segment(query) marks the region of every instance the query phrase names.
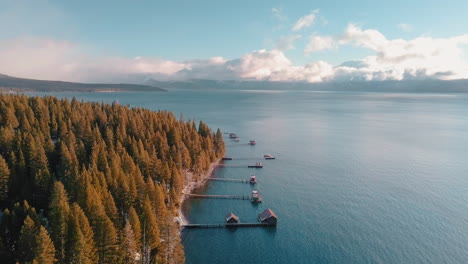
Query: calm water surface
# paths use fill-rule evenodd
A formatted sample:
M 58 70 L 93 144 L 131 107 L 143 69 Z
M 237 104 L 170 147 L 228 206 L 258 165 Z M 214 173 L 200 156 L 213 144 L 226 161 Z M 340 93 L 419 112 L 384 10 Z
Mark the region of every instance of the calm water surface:
M 364 93 L 327 93 L 296 91 L 195 91 L 172 91 L 167 93 L 58 93 L 59 98 L 75 96 L 79 99 L 109 102 L 117 100 L 121 103 L 158 110 L 165 109 L 184 114 L 185 119 L 205 120 L 213 129 L 219 127 L 226 132 L 236 132 L 242 141 L 238 143 L 226 139 L 229 156 L 247 159 L 229 161 L 230 165 L 254 163 L 265 154 L 277 155 L 277 160 L 264 161 L 264 169 L 224 168 L 216 171 L 217 177 L 246 179 L 255 172 L 260 183 L 256 186 L 263 194 L 264 201 L 259 207 L 243 200 L 192 200 L 184 205 L 191 223 L 222 223 L 226 214 L 233 211 L 244 222 L 256 221 L 256 215 L 266 208 L 271 208 L 279 217 L 277 229 L 248 228 L 232 230 L 224 229 L 186 230 L 182 234 L 188 263 L 449 263 L 468 263 L 468 95 Z M 225 194 L 248 195 L 253 188 L 245 183 L 212 182 L 201 191 L 208 194 Z M 256 139 L 257 145 L 252 147 L 245 144 L 250 139 Z

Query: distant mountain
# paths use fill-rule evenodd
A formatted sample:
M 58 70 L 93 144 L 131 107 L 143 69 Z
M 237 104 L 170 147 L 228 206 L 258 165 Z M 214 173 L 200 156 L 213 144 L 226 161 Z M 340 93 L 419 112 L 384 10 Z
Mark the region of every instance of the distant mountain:
M 156 91 L 179 90 L 292 90 L 327 91 L 374 92 L 403 92 L 416 93 L 420 92 L 427 93 L 468 93 L 468 79 L 447 81 L 434 79 L 416 80 L 390 81 L 366 81 L 362 80 L 344 81 L 334 81 L 318 83 L 296 82 L 260 81 L 250 80 L 220 80 L 198 79 L 183 80 L 177 81 L 163 81 L 147 78 L 139 84 L 116 84 L 94 83 L 79 83 L 58 81 L 38 80 L 12 77 L 7 75 L 0 74 L 0 91 L 28 91 L 51 92 L 66 91 L 89 92 L 102 92 L 113 91 L 117 92 L 130 91 Z
M 67 91 L 80 92 L 106 92 L 111 91 L 115 92 L 134 91 L 167 91 L 163 89 L 152 85 L 130 84 L 115 84 L 93 83 L 81 83 L 57 81 L 41 80 L 29 79 L 12 77 L 7 75 L 0 74 L 0 91 L 17 91 L 24 92 L 28 91 L 43 92 L 63 92 Z
M 299 90 L 322 91 L 347 91 L 380 92 L 407 92 L 416 93 L 420 92 L 433 93 L 468 93 L 468 80 L 452 80 L 448 81 L 431 79 L 423 80 L 387 81 L 340 81 L 316 83 L 296 82 L 282 82 L 260 81 L 240 81 L 232 80 L 228 81 L 210 80 L 202 80 L 198 79 L 194 80 L 178 81 L 159 81 L 152 79 L 147 79 L 144 84 L 157 86 L 168 90 L 175 89 L 200 90 L 222 89 L 231 90 L 235 89 L 240 90 Z

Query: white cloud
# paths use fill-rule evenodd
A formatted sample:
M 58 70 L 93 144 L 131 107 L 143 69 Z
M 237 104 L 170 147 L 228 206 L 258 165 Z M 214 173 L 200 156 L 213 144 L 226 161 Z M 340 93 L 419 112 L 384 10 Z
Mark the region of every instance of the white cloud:
M 276 44 L 276 48 L 280 50 L 288 50 L 295 49 L 295 42 L 301 38 L 303 36 L 299 35 L 288 35 L 290 36 L 285 36 L 280 38 L 277 42 Z
M 116 57 L 95 57 L 88 54 L 85 48 L 69 42 L 42 38 L 19 38 L 6 41 L 0 41 L 0 73 L 8 74 L 13 76 L 30 78 L 75 81 L 98 81 L 111 79 L 120 75 L 143 74 L 152 74 L 156 73 L 165 75 L 172 74 L 184 68 L 185 64 L 177 62 L 155 58 L 144 58 L 138 57 L 134 58 Z
M 368 29 L 364 30 L 350 23 L 342 35 L 336 36 L 313 36 L 304 51 L 307 54 L 314 51 L 330 49 L 342 45 L 352 45 L 365 48 L 374 51 L 375 54 L 361 59 L 360 67 L 339 66 L 335 68 L 336 77 L 342 76 L 347 76 L 351 79 L 358 78 L 369 80 L 382 80 L 389 79 L 400 80 L 408 78 L 419 78 L 426 77 L 444 79 L 449 79 L 468 78 L 468 65 L 465 59 L 464 61 L 462 45 L 468 44 L 468 35 L 457 36 L 452 38 L 440 39 L 428 37 L 419 37 L 411 40 L 397 39 L 388 39 L 379 31 L 372 29 Z
M 349 25 L 344 36 L 340 41 L 342 43 L 348 43 L 374 50 L 376 54 L 363 59 L 368 66 L 369 70 L 374 72 L 385 73 L 382 78 L 400 80 L 412 76 L 416 77 L 420 75 L 431 76 L 436 76 L 443 79 L 468 78 L 468 64 L 463 58 L 463 51 L 461 46 L 468 43 L 468 35 L 459 36 L 452 38 L 440 39 L 429 37 L 420 37 L 409 40 L 397 39 L 389 40 L 382 34 L 375 30 L 363 30 L 353 25 Z
M 399 29 L 401 29 L 403 31 L 409 33 L 407 32 L 412 32 L 413 30 L 413 26 L 409 24 L 402 23 L 397 25 Z
M 309 14 L 298 19 L 298 20 L 294 25 L 292 29 L 294 31 L 298 31 L 306 27 L 308 27 L 312 25 L 316 19 L 318 11 L 319 10 L 314 10 Z
M 336 42 L 333 37 L 325 37 L 317 36 L 313 35 L 312 37 L 311 35 L 309 42 L 304 50 L 304 54 L 308 55 L 314 52 L 331 49 L 336 47 L 337 46 Z
M 378 49 L 386 44 L 387 40 L 383 34 L 376 30 L 370 29 L 364 30 L 352 24 L 349 24 L 345 31 L 343 35 L 334 39 L 337 39 L 339 44 L 345 44 L 352 43 L 358 46 L 374 50 L 378 50 Z
M 323 81 L 329 78 L 333 75 L 332 65 L 322 61 L 311 63 L 304 66 L 295 66 L 281 51 L 277 50 L 268 51 L 264 50 L 259 50 L 245 55 L 239 59 L 239 63 L 232 68 L 237 72 L 239 77 L 245 79 L 267 80 L 274 81 L 301 81 L 318 82 Z

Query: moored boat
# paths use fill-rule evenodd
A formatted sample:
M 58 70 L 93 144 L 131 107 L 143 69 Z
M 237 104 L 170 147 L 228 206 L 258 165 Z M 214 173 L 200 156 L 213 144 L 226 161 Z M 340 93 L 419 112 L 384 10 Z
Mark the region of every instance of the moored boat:
M 257 190 L 253 190 L 252 192 L 251 199 L 252 203 L 261 203 L 262 201 L 262 197 L 259 191 Z
M 256 184 L 257 183 L 256 178 L 256 176 L 255 175 L 251 175 L 249 179 L 249 183 L 252 184 Z
M 249 168 L 263 168 L 263 164 L 259 162 L 258 162 L 254 165 L 248 165 Z

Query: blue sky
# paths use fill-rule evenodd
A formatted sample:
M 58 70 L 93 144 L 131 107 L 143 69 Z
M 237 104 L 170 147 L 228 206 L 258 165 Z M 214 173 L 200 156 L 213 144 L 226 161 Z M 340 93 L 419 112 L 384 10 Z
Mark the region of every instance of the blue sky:
M 64 1 L 54 0 L 48 1 L 0 0 L 0 41 L 6 43 L 19 39 L 34 41 L 38 39 L 65 42 L 76 48 L 75 52 L 87 57 L 87 61 L 97 58 L 143 58 L 183 62 L 195 60 L 205 60 L 217 56 L 222 57 L 227 61 L 232 61 L 258 50 L 264 49 L 268 52 L 278 49 L 279 39 L 297 36 L 293 49 L 282 49 L 282 54 L 294 65 L 302 66 L 319 61 L 324 61 L 333 66 L 337 66 L 343 62 L 362 59 L 382 51 L 373 49 L 361 43 L 334 44 L 330 47 L 305 54 L 305 49 L 310 41 L 310 36 L 332 36 L 336 39 L 345 32 L 351 23 L 364 31 L 368 29 L 375 30 L 384 35 L 388 40 L 397 39 L 411 40 L 420 37 L 425 37 L 446 39 L 467 34 L 468 28 L 468 1 L 282 1 L 147 1 Z M 299 19 L 314 13 L 314 22 L 296 31 L 291 30 Z M 466 52 L 466 45 L 461 45 L 460 49 Z

